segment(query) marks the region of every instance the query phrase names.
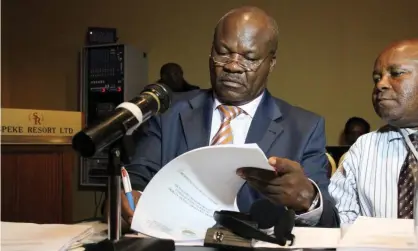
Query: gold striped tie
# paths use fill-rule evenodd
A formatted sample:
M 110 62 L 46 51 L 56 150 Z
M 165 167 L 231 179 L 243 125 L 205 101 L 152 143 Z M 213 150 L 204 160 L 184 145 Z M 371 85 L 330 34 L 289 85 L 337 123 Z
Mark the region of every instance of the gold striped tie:
M 223 116 L 223 121 L 218 131 L 212 140 L 211 145 L 214 145 L 229 144 L 233 143 L 233 138 L 232 129 L 230 125 L 231 120 L 235 118 L 243 112 L 243 110 L 238 107 L 232 106 L 223 105 L 219 105 L 217 109 L 220 111 L 222 118 Z

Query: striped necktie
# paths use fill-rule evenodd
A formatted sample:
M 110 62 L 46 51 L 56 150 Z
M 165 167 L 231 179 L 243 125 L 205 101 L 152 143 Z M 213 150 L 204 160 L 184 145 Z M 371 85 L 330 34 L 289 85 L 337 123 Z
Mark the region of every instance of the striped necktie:
M 415 190 L 415 182 L 414 177 L 418 169 L 418 162 L 410 149 L 403 165 L 400 174 L 398 184 L 398 218 L 413 219 L 414 196 Z M 418 134 L 411 134 L 409 136 L 414 147 L 418 149 Z
M 211 141 L 211 145 L 230 144 L 234 143 L 233 142 L 233 138 L 232 129 L 230 123 L 231 121 L 243 112 L 243 110 L 238 107 L 232 106 L 223 105 L 219 105 L 217 108 L 220 112 L 223 119 L 223 121 L 218 131 Z

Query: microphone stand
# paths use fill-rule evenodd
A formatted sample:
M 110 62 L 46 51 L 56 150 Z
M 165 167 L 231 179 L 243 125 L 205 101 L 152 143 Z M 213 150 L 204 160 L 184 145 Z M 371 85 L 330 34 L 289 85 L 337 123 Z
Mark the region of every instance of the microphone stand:
M 123 147 L 123 143 L 120 139 L 110 146 L 108 156 L 108 188 L 109 204 L 108 227 L 108 239 L 112 242 L 120 241 L 119 240 L 122 234 L 121 225 L 121 176 L 122 160 L 121 162 Z
M 109 204 L 108 227 L 108 238 L 97 243 L 85 245 L 85 251 L 144 251 L 153 250 L 170 251 L 175 250 L 175 245 L 173 240 L 167 240 L 151 238 L 127 237 L 122 237 L 121 218 L 121 169 L 124 164 L 128 164 L 131 155 L 130 152 L 134 149 L 135 145 L 133 141 L 133 137 L 125 135 L 125 136 L 111 144 L 108 151 L 108 164 L 107 168 L 108 174 L 108 194 Z

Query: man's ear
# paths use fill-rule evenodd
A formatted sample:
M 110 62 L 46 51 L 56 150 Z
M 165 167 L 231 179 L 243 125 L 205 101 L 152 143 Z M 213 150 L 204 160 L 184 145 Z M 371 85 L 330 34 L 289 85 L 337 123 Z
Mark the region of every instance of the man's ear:
M 273 71 L 276 64 L 276 55 L 273 55 L 271 60 L 270 63 L 269 72 L 271 73 Z

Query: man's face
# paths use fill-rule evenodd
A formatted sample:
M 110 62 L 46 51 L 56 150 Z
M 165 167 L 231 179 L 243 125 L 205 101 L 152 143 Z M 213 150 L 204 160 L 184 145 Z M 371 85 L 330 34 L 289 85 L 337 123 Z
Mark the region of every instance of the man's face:
M 350 145 L 354 144 L 359 137 L 364 134 L 367 133 L 365 128 L 363 126 L 359 125 L 354 125 L 350 127 L 346 135 L 346 142 L 349 146 Z
M 271 53 L 271 48 L 270 38 L 267 29 L 248 22 L 244 24 L 236 20 L 225 20 L 218 28 L 214 37 L 210 61 L 210 71 L 212 87 L 218 99 L 224 103 L 234 105 L 239 105 L 247 103 L 259 96 L 265 89 L 268 75 L 275 65 L 275 58 Z
M 414 127 L 418 126 L 418 62 L 413 58 L 417 56 L 411 48 L 405 47 L 399 47 L 385 52 L 376 60 L 373 75 L 373 79 L 375 83 L 372 98 L 375 111 L 383 120 L 392 125 L 402 127 Z M 418 48 L 416 45 L 415 50 Z

